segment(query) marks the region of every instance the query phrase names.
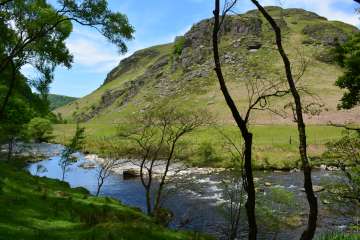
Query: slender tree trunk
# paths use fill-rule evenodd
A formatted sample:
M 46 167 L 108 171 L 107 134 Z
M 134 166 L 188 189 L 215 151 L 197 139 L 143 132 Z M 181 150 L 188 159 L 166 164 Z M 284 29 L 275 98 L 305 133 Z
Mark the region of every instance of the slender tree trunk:
M 11 95 L 15 86 L 16 78 L 16 69 L 15 65 L 13 61 L 11 61 L 12 70 L 12 74 L 8 90 L 2 103 L 0 109 L 0 120 L 2 119 L 5 111 L 6 106 L 8 103 Z
M 247 133 L 246 137 L 244 138 L 245 142 L 245 148 L 244 152 L 245 158 L 244 165 L 246 181 L 246 185 L 245 188 L 247 192 L 248 197 L 245 206 L 248 218 L 250 230 L 249 228 L 249 239 L 256 239 L 257 231 L 256 221 L 255 210 L 255 198 L 256 200 L 255 192 L 255 188 L 253 179 L 252 164 L 251 159 L 252 161 L 252 145 L 253 137 L 252 133 Z
M 220 29 L 220 0 L 215 0 L 214 20 L 213 37 L 212 35 L 213 45 L 213 50 L 215 66 L 215 70 L 220 86 L 222 92 L 224 96 L 226 102 L 232 113 L 234 119 L 240 131 L 245 142 L 245 164 L 244 162 L 246 183 L 245 189 L 247 193 L 248 197 L 245 205 L 247 214 L 249 229 L 249 234 L 248 239 L 255 240 L 257 235 L 257 228 L 255 212 L 255 192 L 252 169 L 252 134 L 248 131 L 246 122 L 241 116 L 227 88 L 224 77 L 222 71 L 220 60 L 218 42 L 219 41 L 218 36 Z
M 304 176 L 304 186 L 306 194 L 310 209 L 308 220 L 308 224 L 300 239 L 305 240 L 313 239 L 316 229 L 318 209 L 317 199 L 314 193 L 313 188 L 311 176 L 311 167 L 308 159 L 307 152 L 306 129 L 303 117 L 303 113 L 300 95 L 299 94 L 294 81 L 291 69 L 291 64 L 285 51 L 282 45 L 282 39 L 281 30 L 275 21 L 259 3 L 258 1 L 252 0 L 252 1 L 270 24 L 275 32 L 276 42 L 278 49 L 283 61 L 286 73 L 287 80 L 292 94 L 294 99 L 296 110 L 296 120 L 298 129 L 299 137 L 299 150 L 302 163 L 303 170 Z
M 100 184 L 99 182 L 98 185 L 96 195 L 98 197 L 100 193 L 100 191 L 103 185 L 104 181 L 104 180 L 102 177 L 100 180 Z
M 168 173 L 171 161 L 171 160 L 173 156 L 176 144 L 176 143 L 178 139 L 174 139 L 176 140 L 172 143 L 172 145 L 168 158 L 166 162 L 165 170 L 160 182 L 158 191 L 157 192 L 157 196 L 155 201 L 154 210 L 158 210 L 158 209 L 160 206 L 162 192 L 165 184 L 167 173 Z
M 66 170 L 66 166 L 62 166 L 62 181 L 64 181 L 65 177 Z
M 151 198 L 151 188 L 150 186 L 145 189 L 146 191 L 146 203 L 147 209 L 147 213 L 150 217 L 152 214 Z
M 12 157 L 13 149 L 13 145 L 14 141 L 12 137 L 11 137 L 8 144 L 8 154 L 7 158 L 9 162 L 10 161 Z

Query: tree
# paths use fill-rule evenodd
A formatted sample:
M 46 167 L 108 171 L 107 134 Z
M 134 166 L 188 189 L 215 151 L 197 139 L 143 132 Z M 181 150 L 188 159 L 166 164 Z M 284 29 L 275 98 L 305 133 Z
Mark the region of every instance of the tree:
M 250 118 L 251 114 L 254 110 L 268 110 L 272 111 L 269 106 L 269 99 L 275 97 L 282 97 L 288 95 L 290 90 L 284 86 L 284 82 L 280 79 L 277 81 L 270 81 L 265 77 L 258 74 L 254 77 L 245 76 L 246 82 L 246 86 L 248 97 L 248 105 L 244 114 L 241 114 L 230 93 L 227 86 L 221 64 L 219 48 L 220 35 L 226 21 L 226 16 L 229 12 L 233 11 L 233 7 L 237 4 L 238 0 L 225 1 L 224 8 L 220 17 L 220 1 L 216 0 L 215 3 L 213 32 L 212 38 L 213 46 L 213 53 L 215 65 L 215 70 L 220 86 L 222 93 L 236 123 L 244 142 L 244 150 L 243 154 L 244 158 L 244 186 L 247 194 L 247 198 L 245 206 L 247 214 L 249 229 L 249 239 L 256 239 L 257 233 L 257 228 L 255 210 L 255 188 L 253 179 L 252 164 L 252 155 L 253 135 L 249 129 Z
M 104 184 L 107 178 L 110 177 L 112 171 L 123 164 L 127 162 L 125 161 L 120 161 L 118 158 L 120 157 L 116 154 L 118 150 L 112 142 L 104 140 L 100 140 L 96 144 L 100 149 L 101 155 L 106 157 L 98 164 L 96 178 L 97 176 L 97 187 L 96 196 L 100 196 L 99 195 Z
M 27 127 L 28 129 L 28 135 L 37 142 L 44 142 L 50 140 L 52 137 L 51 133 L 52 135 L 53 128 L 51 123 L 50 120 L 42 118 L 37 117 L 35 118 L 34 118 L 29 122 Z
M 344 94 L 339 105 L 339 108 L 349 109 L 352 108 L 360 103 L 360 71 L 359 67 L 360 63 L 360 33 L 357 33 L 350 38 L 347 42 L 342 45 L 338 45 L 335 49 L 335 57 L 336 61 L 340 66 L 344 68 L 345 72 L 341 77 L 339 77 L 335 84 L 339 87 L 348 91 Z
M 24 133 L 26 129 L 26 125 L 31 118 L 32 118 L 33 112 L 31 108 L 28 103 L 20 97 L 16 96 L 9 101 L 8 106 L 5 113 L 5 118 L 0 123 L 0 133 L 1 131 L 0 139 L 0 143 L 8 143 L 8 160 L 11 160 L 13 152 L 14 145 L 16 140 L 21 140 L 25 139 Z
M 134 31 L 132 26 L 128 22 L 126 16 L 120 13 L 111 12 L 108 8 L 106 0 L 84 0 L 80 1 L 70 0 L 62 0 L 58 1 L 58 9 L 51 5 L 45 0 L 12 0 L 0 2 L 0 33 L 1 38 L 0 45 L 0 75 L 11 68 L 13 77 L 6 79 L 7 92 L 1 101 L 0 108 L 0 119 L 1 119 L 5 108 L 14 89 L 16 78 L 13 76 L 18 72 L 20 68 L 26 64 L 33 66 L 43 77 L 33 81 L 33 85 L 40 91 L 41 95 L 46 95 L 48 91 L 48 87 L 52 80 L 54 70 L 57 65 L 63 65 L 70 68 L 72 61 L 72 57 L 65 44 L 65 40 L 70 34 L 72 30 L 72 23 L 75 22 L 78 24 L 95 28 L 111 42 L 118 46 L 121 53 L 127 51 L 125 41 L 131 39 Z
M 220 0 L 215 0 L 214 21 L 212 41 L 213 39 L 213 52 L 215 65 L 215 69 L 222 93 L 223 93 L 225 100 L 232 113 L 234 119 L 242 135 L 244 142 L 244 166 L 246 179 L 244 179 L 245 187 L 247 194 L 248 198 L 245 205 L 247 212 L 249 228 L 249 239 L 253 240 L 256 239 L 257 233 L 257 229 L 255 211 L 255 189 L 253 177 L 252 166 L 252 147 L 253 135 L 248 129 L 247 123 L 244 119 L 240 114 L 235 103 L 232 98 L 228 90 L 222 71 L 220 60 L 219 49 L 218 45 L 219 39 L 219 33 L 221 28 L 220 11 Z M 232 3 L 236 4 L 236 0 Z M 225 16 L 226 13 L 222 15 Z
M 331 159 L 335 161 L 337 167 L 339 167 L 346 177 L 348 181 L 348 190 L 343 193 L 343 197 L 351 198 L 356 200 L 360 202 L 360 132 L 346 131 L 346 134 L 341 139 L 330 142 L 326 144 L 327 150 L 323 156 Z
M 167 177 L 171 166 L 175 161 L 177 154 L 177 147 L 184 136 L 199 127 L 205 124 L 207 120 L 206 113 L 199 111 L 182 111 L 168 104 L 160 104 L 159 106 L 148 110 L 143 113 L 139 113 L 131 122 L 137 124 L 129 128 L 119 127 L 119 136 L 128 140 L 133 145 L 127 153 L 135 165 L 139 166 L 141 182 L 145 190 L 147 211 L 148 215 L 156 215 L 161 212 L 161 206 L 163 198 L 163 192 L 167 181 Z M 159 177 L 158 184 L 154 180 L 155 170 L 158 171 Z M 153 191 L 156 194 L 152 195 Z
M 77 161 L 77 159 L 72 157 L 72 154 L 82 149 L 84 143 L 85 135 L 85 128 L 80 126 L 79 122 L 78 124 L 77 122 L 76 127 L 75 133 L 74 135 L 69 143 L 65 145 L 64 149 L 61 154 L 60 162 L 59 163 L 62 170 L 62 181 L 64 181 L 66 172 L 67 172 L 69 166 L 73 164 L 73 163 Z
M 307 152 L 306 129 L 303 117 L 303 109 L 300 95 L 295 82 L 293 75 L 290 61 L 283 47 L 282 42 L 282 36 L 281 29 L 276 22 L 266 10 L 258 1 L 252 0 L 261 13 L 270 24 L 275 34 L 277 48 L 282 58 L 286 75 L 290 90 L 294 100 L 295 106 L 295 111 L 294 115 L 296 118 L 299 136 L 299 149 L 302 166 L 304 174 L 304 186 L 308 201 L 310 209 L 308 220 L 308 224 L 306 229 L 303 233 L 301 237 L 302 240 L 313 239 L 316 229 L 318 210 L 317 198 L 316 197 L 313 190 L 311 174 L 311 167 L 308 159 Z

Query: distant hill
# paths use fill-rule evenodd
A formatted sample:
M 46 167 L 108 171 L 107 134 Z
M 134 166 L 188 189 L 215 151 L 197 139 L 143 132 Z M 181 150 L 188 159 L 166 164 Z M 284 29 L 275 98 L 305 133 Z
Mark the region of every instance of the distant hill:
M 50 109 L 53 110 L 57 108 L 61 107 L 74 101 L 78 99 L 78 98 L 66 96 L 53 94 L 49 94 L 48 99 L 50 103 Z
M 56 110 L 65 119 L 71 119 L 75 111 L 84 122 L 95 123 L 115 123 L 120 121 L 127 115 L 142 111 L 156 104 L 160 98 L 187 107 L 196 106 L 206 109 L 216 117 L 218 122 L 229 123 L 233 121 L 219 88 L 213 68 L 211 39 L 212 29 L 212 19 L 206 19 L 196 24 L 184 36 L 178 37 L 171 43 L 152 47 L 138 51 L 131 56 L 121 61 L 119 65 L 110 72 L 102 86 L 87 96 L 70 103 Z M 277 7 L 267 7 L 268 11 L 273 15 L 284 33 L 284 44 L 292 63 L 294 74 L 298 74 L 302 63 L 307 61 L 307 68 L 301 79 L 302 84 L 306 86 L 310 92 L 315 93 L 323 106 L 322 113 L 318 116 L 307 116 L 306 121 L 312 124 L 325 124 L 330 121 L 339 123 L 347 121 L 360 122 L 359 108 L 348 111 L 339 111 L 336 107 L 343 93 L 334 83 L 338 77 L 342 75 L 342 69 L 332 62 L 330 51 L 338 42 L 344 42 L 354 33 L 360 31 L 356 27 L 339 21 L 330 21 L 323 17 L 311 12 L 300 9 L 284 9 Z M 283 66 L 275 45 L 273 33 L 268 23 L 256 9 L 243 14 L 228 17 L 226 24 L 222 30 L 221 49 L 221 57 L 227 82 L 230 90 L 240 108 L 243 112 L 249 99 L 246 83 L 247 79 L 254 79 L 265 78 L 269 80 L 285 79 Z M 284 119 L 277 115 L 267 111 L 258 111 L 252 117 L 252 123 L 263 124 L 287 124 L 292 122 L 293 118 Z M 282 108 L 292 99 L 288 97 L 271 103 L 278 104 L 278 109 Z

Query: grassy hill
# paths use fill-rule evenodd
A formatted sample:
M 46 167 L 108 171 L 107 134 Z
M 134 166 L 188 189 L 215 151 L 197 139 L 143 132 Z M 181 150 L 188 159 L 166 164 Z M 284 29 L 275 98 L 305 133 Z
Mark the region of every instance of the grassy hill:
M 179 37 L 172 43 L 153 47 L 139 51 L 123 61 L 114 69 L 109 74 L 101 87 L 89 95 L 56 110 L 63 115 L 63 119 L 70 119 L 78 106 L 78 115 L 85 121 L 104 123 L 115 123 L 128 114 L 148 108 L 152 104 L 157 104 L 157 99 L 165 99 L 186 106 L 197 105 L 207 109 L 214 114 L 219 122 L 231 123 L 232 119 L 220 93 L 214 73 L 212 69 L 211 38 L 211 24 L 209 19 L 196 23 L 185 36 Z M 358 109 L 351 111 L 338 111 L 336 107 L 342 93 L 334 84 L 336 78 L 342 74 L 342 70 L 330 61 L 329 49 L 334 46 L 337 40 L 341 42 L 358 29 L 350 25 L 335 21 L 329 21 L 313 13 L 298 9 L 283 9 L 276 7 L 269 7 L 269 12 L 277 18 L 285 33 L 285 47 L 289 54 L 296 74 L 303 61 L 307 61 L 307 68 L 299 84 L 306 87 L 313 93 L 317 95 L 317 101 L 324 105 L 322 114 L 317 117 L 307 117 L 307 123 L 326 123 L 330 120 L 342 122 L 346 120 L 359 120 L 355 113 Z M 280 58 L 275 48 L 273 35 L 267 22 L 261 17 L 257 11 L 250 11 L 244 15 L 229 17 L 221 40 L 222 57 L 228 82 L 238 104 L 244 108 L 247 104 L 248 96 L 245 85 L 247 79 L 259 77 L 275 81 L 284 76 Z M 258 112 L 253 117 L 253 123 L 270 124 L 291 123 L 291 118 L 284 119 L 267 112 Z M 278 100 L 276 106 L 283 106 L 289 99 Z
M 31 176 L 30 174 L 2 161 L 0 163 L 0 202 L 1 206 L 0 217 L 0 240 L 19 240 L 23 239 L 30 240 L 79 240 L 94 239 L 103 240 L 114 239 L 124 240 L 131 239 L 146 240 L 193 239 L 206 239 L 200 236 L 196 237 L 191 233 L 172 231 L 155 224 L 153 220 L 143 214 L 138 210 L 122 205 L 119 201 L 109 198 L 98 198 L 90 195 L 86 189 L 81 188 L 71 189 L 67 183 L 56 180 Z
M 123 60 L 108 75 L 102 86 L 89 95 L 57 109 L 64 119 L 72 120 L 75 115 L 87 126 L 89 139 L 87 148 L 96 153 L 96 147 L 90 142 L 99 137 L 111 137 L 115 135 L 117 125 L 126 120 L 128 116 L 143 111 L 163 100 L 183 108 L 199 107 L 208 110 L 214 118 L 216 124 L 220 125 L 231 134 L 237 134 L 231 114 L 219 89 L 213 67 L 211 44 L 211 19 L 206 19 L 196 24 L 183 36 L 177 37 L 173 43 L 150 47 L 136 52 L 131 56 Z M 284 33 L 284 44 L 292 63 L 294 74 L 301 77 L 297 84 L 304 90 L 303 96 L 304 104 L 310 107 L 305 119 L 309 127 L 308 131 L 311 156 L 315 158 L 320 156 L 324 149 L 324 143 L 341 135 L 341 129 L 323 126 L 329 123 L 360 122 L 359 107 L 349 111 L 338 111 L 337 106 L 343 92 L 333 84 L 342 73 L 342 69 L 333 63 L 330 50 L 339 42 L 344 42 L 352 33 L 359 31 L 356 27 L 337 21 L 330 21 L 314 13 L 299 9 L 284 9 L 277 7 L 268 7 L 269 12 L 276 18 Z M 244 14 L 227 18 L 225 26 L 222 30 L 221 49 L 221 57 L 228 86 L 243 114 L 249 104 L 249 98 L 254 95 L 248 88 L 253 84 L 262 87 L 262 83 L 270 84 L 279 82 L 284 85 L 285 77 L 281 60 L 276 48 L 272 29 L 258 11 L 253 10 Z M 271 166 L 278 168 L 295 167 L 297 158 L 296 133 L 293 123 L 292 114 L 288 106 L 292 99 L 288 96 L 268 102 L 271 108 L 287 116 L 280 116 L 269 111 L 257 111 L 250 116 L 255 134 L 255 165 L 260 167 Z M 221 165 L 229 157 L 220 144 L 221 136 L 214 128 L 210 127 L 192 134 L 189 139 L 195 147 L 212 146 L 215 156 L 210 165 Z M 59 125 L 57 129 L 57 141 L 63 142 L 70 133 L 69 126 Z M 209 165 L 200 154 L 192 156 L 191 162 Z
M 65 96 L 61 95 L 53 94 L 49 94 L 48 97 L 48 99 L 50 103 L 50 109 L 53 110 L 60 107 L 64 106 L 78 99 L 79 98 Z

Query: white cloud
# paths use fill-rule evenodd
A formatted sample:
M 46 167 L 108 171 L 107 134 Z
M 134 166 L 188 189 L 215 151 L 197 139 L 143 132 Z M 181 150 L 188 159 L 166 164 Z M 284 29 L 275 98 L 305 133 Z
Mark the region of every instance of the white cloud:
M 66 42 L 67 46 L 74 57 L 74 64 L 78 64 L 85 68 L 86 70 L 90 72 L 105 73 L 109 71 L 118 64 L 121 58 L 117 51 L 116 47 L 108 43 L 107 43 L 106 39 L 99 34 L 90 32 L 85 30 L 76 29 L 73 34 L 73 36 Z

